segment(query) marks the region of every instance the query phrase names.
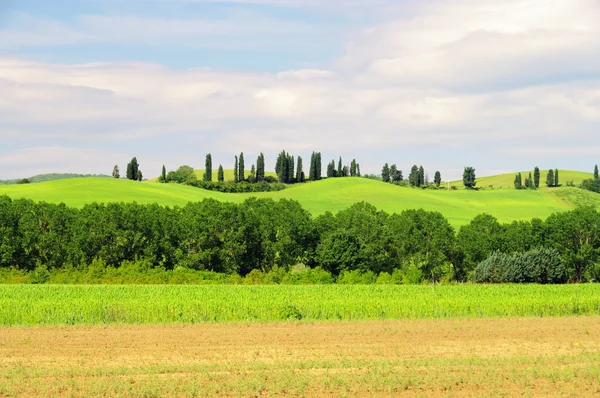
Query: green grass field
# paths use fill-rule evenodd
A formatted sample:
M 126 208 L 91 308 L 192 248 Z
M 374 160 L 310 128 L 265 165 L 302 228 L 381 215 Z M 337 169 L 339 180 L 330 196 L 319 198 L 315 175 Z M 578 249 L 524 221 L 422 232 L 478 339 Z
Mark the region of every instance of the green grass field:
M 583 285 L 489 285 L 421 286 L 340 286 L 332 285 L 296 286 L 130 286 L 16 285 L 0 286 L 0 325 L 10 326 L 87 324 L 150 324 L 237 321 L 271 321 L 297 319 L 313 321 L 329 320 L 464 318 L 535 316 L 600 315 L 600 284 Z
M 0 195 L 5 194 L 13 198 L 28 198 L 33 200 L 57 203 L 63 202 L 70 206 L 81 207 L 90 202 L 120 202 L 157 203 L 168 206 L 183 205 L 191 201 L 199 201 L 205 198 L 212 198 L 222 201 L 240 202 L 252 196 L 277 199 L 286 198 L 297 200 L 315 216 L 327 211 L 336 212 L 346 208 L 357 202 L 366 201 L 387 212 L 400 212 L 407 209 L 421 208 L 432 211 L 439 211 L 455 226 L 464 225 L 477 215 L 485 212 L 494 215 L 502 222 L 530 219 L 534 217 L 544 218 L 555 212 L 564 211 L 583 204 L 599 207 L 600 195 L 574 188 L 545 188 L 534 191 L 507 189 L 486 189 L 476 192 L 464 190 L 449 191 L 422 190 L 396 186 L 362 178 L 350 178 L 332 179 L 292 186 L 283 191 L 263 193 L 228 194 L 175 184 L 144 183 L 103 178 L 82 178 L 78 179 L 60 180 L 34 184 L 0 186 Z

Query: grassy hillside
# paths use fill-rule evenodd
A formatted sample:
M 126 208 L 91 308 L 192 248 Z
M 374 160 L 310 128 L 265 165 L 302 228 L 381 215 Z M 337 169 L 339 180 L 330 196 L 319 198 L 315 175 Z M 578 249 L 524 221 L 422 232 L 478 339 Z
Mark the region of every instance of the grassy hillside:
M 106 178 L 112 176 L 104 175 L 78 174 L 65 173 L 50 173 L 46 174 L 41 174 L 26 178 L 30 183 L 34 183 L 50 181 L 62 179 L 78 178 L 95 177 L 101 177 Z M 10 180 L 0 180 L 0 184 L 15 184 L 22 179 L 12 179 Z
M 516 173 L 511 173 L 478 178 L 476 179 L 477 187 L 485 189 L 490 189 L 490 185 L 493 189 L 506 188 L 514 188 L 514 181 Z M 583 172 L 567 170 L 559 170 L 559 184 L 565 187 L 568 181 L 573 181 L 574 185 L 579 185 L 585 179 L 593 178 L 593 174 Z M 545 183 L 548 170 L 540 170 L 540 187 L 546 187 Z M 454 185 L 459 188 L 463 188 L 462 180 L 450 182 L 450 185 Z M 521 171 L 523 184 L 530 171 L 533 175 L 533 170 L 529 171 Z
M 189 202 L 212 198 L 223 201 L 240 202 L 251 196 L 279 199 L 286 198 L 298 200 L 307 210 L 316 215 L 329 211 L 336 212 L 360 201 L 368 202 L 387 212 L 399 212 L 406 209 L 422 208 L 442 212 L 455 227 L 469 222 L 473 217 L 484 212 L 492 214 L 503 222 L 539 217 L 544 218 L 555 212 L 567 210 L 581 204 L 600 206 L 600 195 L 573 188 L 561 188 L 532 190 L 497 189 L 474 192 L 465 190 L 445 191 L 422 190 L 396 186 L 366 179 L 354 178 L 332 179 L 293 186 L 283 191 L 266 193 L 228 194 L 174 184 L 162 184 L 102 178 L 83 178 L 47 182 L 38 184 L 0 186 L 0 195 L 5 194 L 15 198 L 25 197 L 36 201 L 61 202 L 78 207 L 91 202 L 119 202 L 158 203 L 162 205 L 184 205 Z

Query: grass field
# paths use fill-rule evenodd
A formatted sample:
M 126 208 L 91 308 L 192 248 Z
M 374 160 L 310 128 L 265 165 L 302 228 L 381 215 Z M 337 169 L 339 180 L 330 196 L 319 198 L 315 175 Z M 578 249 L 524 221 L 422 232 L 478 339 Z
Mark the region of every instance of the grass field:
M 23 197 L 39 201 L 46 201 L 79 207 L 92 202 L 120 202 L 157 203 L 170 206 L 211 198 L 223 201 L 240 202 L 252 196 L 277 199 L 286 198 L 297 200 L 315 216 L 327 211 L 336 212 L 346 208 L 357 202 L 366 201 L 387 212 L 400 212 L 406 209 L 422 208 L 426 210 L 439 211 L 455 226 L 464 225 L 477 215 L 486 212 L 495 216 L 502 222 L 530 219 L 534 217 L 544 218 L 555 212 L 568 210 L 580 204 L 600 206 L 600 195 L 573 188 L 559 188 L 522 191 L 511 189 L 488 189 L 476 192 L 464 190 L 448 191 L 423 190 L 401 187 L 361 178 L 347 178 L 333 179 L 292 186 L 285 190 L 276 192 L 240 194 L 227 194 L 174 184 L 143 183 L 103 178 L 83 178 L 24 185 L 0 186 L 0 195 L 5 194 L 15 198 Z
M 352 286 L 336 285 L 314 286 L 89 286 L 33 285 L 0 285 L 0 325 L 11 326 L 55 325 L 141 324 L 192 323 L 234 321 L 275 321 L 299 318 L 306 321 L 343 320 L 460 318 L 539 316 L 600 315 L 600 284 L 547 286 L 539 285 L 467 285 L 445 286 Z
M 303 322 L 234 324 L 36 328 L 0 328 L 0 396 L 137 396 L 151 397 L 174 396 L 527 396 L 597 396 L 600 392 L 600 317 L 571 317 L 567 318 L 529 318 L 462 320 L 379 321 L 310 323 Z

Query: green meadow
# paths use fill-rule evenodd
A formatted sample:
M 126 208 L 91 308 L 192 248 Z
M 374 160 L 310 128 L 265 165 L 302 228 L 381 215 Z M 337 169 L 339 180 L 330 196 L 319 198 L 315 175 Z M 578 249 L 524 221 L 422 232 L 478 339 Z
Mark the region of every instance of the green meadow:
M 134 286 L 6 285 L 0 287 L 0 325 L 7 326 L 60 325 L 196 323 L 202 322 L 304 320 L 312 321 L 331 320 L 417 319 L 540 316 L 600 315 L 600 284 L 564 285 L 464 285 L 432 286 L 338 285 L 294 286 L 286 285 L 264 286 L 240 286 L 236 285 L 216 286 Z
M 212 198 L 220 201 L 241 202 L 250 197 L 280 199 L 284 198 L 296 200 L 306 209 L 315 215 L 342 210 L 358 202 L 367 202 L 386 212 L 400 212 L 407 209 L 421 208 L 442 213 L 455 227 L 466 224 L 478 214 L 487 213 L 494 215 L 502 222 L 546 217 L 553 213 L 568 210 L 581 205 L 600 206 L 600 196 L 594 193 L 570 187 L 552 188 L 541 188 L 537 191 L 527 190 L 516 190 L 508 187 L 488 188 L 485 181 L 504 181 L 508 179 L 507 175 L 478 179 L 478 185 L 485 188 L 479 191 L 457 190 L 426 190 L 397 186 L 363 178 L 337 178 L 290 186 L 283 191 L 273 192 L 231 194 L 211 191 L 177 184 L 161 184 L 149 181 L 140 183 L 123 179 L 97 178 L 86 178 L 50 181 L 45 183 L 0 186 L 0 195 L 57 203 L 62 202 L 70 206 L 80 207 L 93 202 L 135 202 L 144 204 L 155 203 L 167 206 L 184 205 L 189 202 Z M 572 172 L 561 171 L 564 183 Z M 584 172 L 572 175 L 587 176 Z

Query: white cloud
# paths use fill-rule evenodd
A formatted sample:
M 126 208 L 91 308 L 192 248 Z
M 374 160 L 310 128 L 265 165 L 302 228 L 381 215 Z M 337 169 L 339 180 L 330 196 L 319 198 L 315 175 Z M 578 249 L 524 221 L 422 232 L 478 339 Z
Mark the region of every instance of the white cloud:
M 466 163 L 482 163 L 481 169 L 524 168 L 545 157 L 580 153 L 579 163 L 592 162 L 600 113 L 600 2 L 584 0 L 530 0 L 476 1 L 460 0 L 449 3 L 437 1 L 415 2 L 401 7 L 402 15 L 357 33 L 348 45 L 346 55 L 328 67 L 283 71 L 274 74 L 227 71 L 204 68 L 177 70 L 146 63 L 104 63 L 73 65 L 47 64 L 14 57 L 0 57 L 0 138 L 7 140 L 52 140 L 67 148 L 73 142 L 116 146 L 119 157 L 144 139 L 148 154 L 163 146 L 176 135 L 187 149 L 246 153 L 321 150 L 333 156 L 341 154 L 364 158 L 363 165 L 375 165 L 388 161 L 406 168 L 408 164 L 428 162 L 456 171 Z M 111 21 L 118 21 L 113 38 L 122 36 L 119 29 L 131 23 L 137 41 L 155 24 L 158 37 L 200 34 L 211 27 L 184 24 L 175 28 L 170 21 L 110 20 L 95 17 L 87 21 L 95 33 L 107 31 Z M 244 27 L 224 25 L 219 27 L 233 36 L 245 34 Z M 251 26 L 264 32 L 275 31 L 281 27 Z M 41 156 L 51 166 L 53 159 Z M 378 172 L 374 166 L 364 172 Z M 163 156 L 174 158 L 175 152 Z

